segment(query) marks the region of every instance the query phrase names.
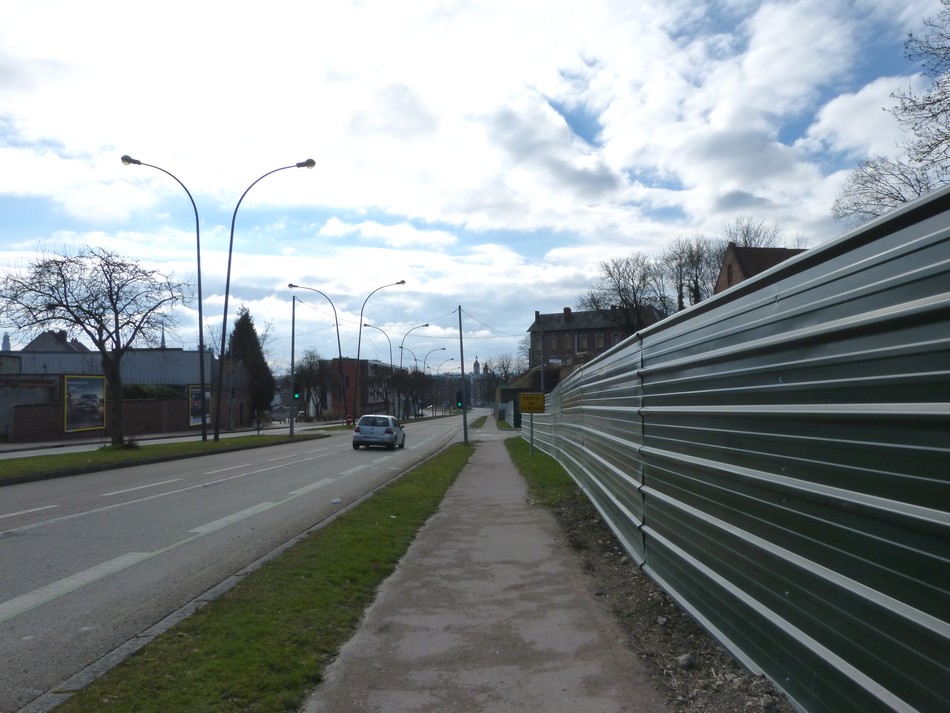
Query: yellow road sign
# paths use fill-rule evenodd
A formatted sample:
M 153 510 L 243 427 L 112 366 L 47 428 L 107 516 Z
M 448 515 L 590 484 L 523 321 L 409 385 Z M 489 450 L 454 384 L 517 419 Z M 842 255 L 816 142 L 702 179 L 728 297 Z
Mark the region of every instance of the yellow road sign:
M 544 393 L 521 393 L 519 396 L 519 404 L 521 413 L 545 413 Z

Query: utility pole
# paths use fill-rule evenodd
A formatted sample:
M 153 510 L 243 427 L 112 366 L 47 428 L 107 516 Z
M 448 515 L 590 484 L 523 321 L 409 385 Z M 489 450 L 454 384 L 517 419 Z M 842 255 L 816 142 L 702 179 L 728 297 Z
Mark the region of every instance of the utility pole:
M 467 400 L 465 396 L 465 383 L 464 360 L 462 321 L 461 304 L 458 308 L 459 326 L 460 350 L 460 384 L 462 396 L 463 435 L 463 440 L 465 445 L 469 445 L 468 435 L 467 412 Z

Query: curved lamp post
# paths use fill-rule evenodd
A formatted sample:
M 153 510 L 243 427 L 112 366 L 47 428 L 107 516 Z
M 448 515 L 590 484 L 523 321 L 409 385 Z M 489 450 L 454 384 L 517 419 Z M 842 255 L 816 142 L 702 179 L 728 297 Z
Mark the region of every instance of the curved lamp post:
M 410 333 L 416 329 L 424 327 L 429 327 L 429 323 L 425 323 L 411 328 L 405 333 L 400 344 L 400 370 L 402 370 L 402 366 L 403 346 L 406 338 Z M 404 411 L 401 395 L 400 393 L 397 397 L 397 415 Z
M 280 171 L 292 168 L 313 168 L 316 164 L 312 158 L 295 164 L 278 168 L 267 172 L 251 183 L 241 196 L 237 203 L 232 216 L 228 255 L 221 340 L 221 347 L 219 357 L 220 361 L 218 373 L 218 385 L 216 397 L 216 406 L 214 436 L 214 440 L 218 441 L 220 437 L 221 404 L 223 388 L 224 362 L 227 332 L 229 292 L 233 251 L 234 232 L 237 212 L 244 198 L 253 186 L 266 177 Z
M 430 355 L 436 351 L 444 351 L 447 349 L 444 347 L 440 348 L 436 348 L 429 351 L 426 355 L 423 360 L 423 374 L 425 375 L 428 369 L 427 360 Z M 435 404 L 433 398 L 432 411 L 433 411 L 432 415 L 435 416 Z M 432 382 L 429 383 L 432 384 Z
M 447 349 L 444 347 L 438 348 L 433 349 L 428 352 L 423 360 L 423 372 L 424 374 L 427 368 L 427 362 L 428 356 L 430 356 L 433 352 L 438 351 L 444 351 Z
M 197 208 L 192 196 L 188 189 L 175 175 L 160 167 L 142 162 L 127 155 L 122 155 L 121 162 L 125 165 L 138 165 L 150 167 L 162 172 L 174 179 L 185 191 L 193 207 L 195 217 L 196 233 L 197 267 L 198 326 L 199 346 L 199 370 L 201 401 L 201 418 L 202 440 L 207 441 L 207 407 L 205 369 L 205 357 L 202 296 L 200 245 L 200 226 Z
M 403 338 L 400 344 L 400 370 L 402 367 L 402 351 L 404 343 L 406 338 L 410 333 L 416 329 L 424 327 L 429 327 L 428 323 L 420 325 L 410 328 L 403 337 Z
M 389 343 L 390 359 L 391 376 L 390 377 L 390 387 L 389 391 L 392 392 L 392 379 L 394 374 L 393 357 L 392 348 L 392 344 L 391 340 L 386 332 L 380 328 L 374 325 L 368 324 L 363 324 L 363 326 L 375 329 L 381 332 L 387 339 Z
M 331 299 L 323 292 L 314 288 L 298 285 L 293 283 L 289 283 L 287 288 L 294 289 L 302 289 L 315 292 L 323 296 L 330 304 L 333 311 L 338 345 L 338 360 L 340 395 L 340 401 L 341 407 L 344 412 L 346 408 L 345 397 L 344 374 L 340 336 L 339 323 L 335 306 Z
M 353 401 L 353 417 L 354 423 L 356 422 L 359 397 L 360 354 L 361 344 L 361 338 L 363 322 L 363 315 L 366 304 L 371 296 L 383 288 L 405 284 L 405 279 L 400 281 L 383 285 L 371 291 L 362 304 L 359 321 L 358 344 L 356 359 L 355 390 Z
M 454 361 L 454 357 L 452 357 L 447 359 L 440 363 L 436 370 L 436 375 L 439 375 L 442 366 L 450 361 Z
M 402 351 L 408 352 L 413 356 L 414 366 L 415 370 L 418 370 L 418 364 L 419 360 L 415 356 L 414 352 L 408 348 L 400 345 L 399 349 Z

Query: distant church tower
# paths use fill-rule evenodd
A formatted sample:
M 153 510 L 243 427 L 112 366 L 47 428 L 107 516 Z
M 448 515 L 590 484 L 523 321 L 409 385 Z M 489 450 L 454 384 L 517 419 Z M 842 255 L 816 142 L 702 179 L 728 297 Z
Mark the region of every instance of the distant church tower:
M 474 375 L 479 375 L 480 373 L 480 365 L 478 360 L 477 355 L 476 356 L 473 367 L 473 371 Z
M 11 345 L 10 338 L 8 333 L 4 333 L 2 340 L 2 351 L 11 351 Z

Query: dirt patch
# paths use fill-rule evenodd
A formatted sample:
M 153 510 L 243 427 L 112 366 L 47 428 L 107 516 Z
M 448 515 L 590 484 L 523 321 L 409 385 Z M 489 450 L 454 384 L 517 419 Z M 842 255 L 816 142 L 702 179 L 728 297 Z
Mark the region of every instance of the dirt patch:
M 629 644 L 648 668 L 654 685 L 674 710 L 683 713 L 796 713 L 796 708 L 768 680 L 749 674 L 684 611 L 626 556 L 616 539 L 587 499 L 580 496 L 553 510 L 571 546 L 577 551 L 592 581 L 593 589 L 612 609 Z

